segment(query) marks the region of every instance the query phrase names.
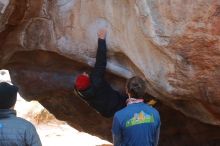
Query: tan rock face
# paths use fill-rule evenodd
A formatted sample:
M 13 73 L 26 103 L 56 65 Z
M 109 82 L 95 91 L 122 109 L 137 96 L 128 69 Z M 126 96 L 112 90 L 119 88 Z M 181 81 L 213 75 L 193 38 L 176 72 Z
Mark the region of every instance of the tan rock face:
M 108 31 L 107 40 L 109 60 L 108 61 L 109 78 L 117 88 L 123 88 L 125 79 L 137 74 L 145 77 L 149 84 L 148 88 L 148 92 L 165 104 L 184 113 L 185 115 L 196 119 L 200 121 L 214 125 L 220 125 L 220 90 L 217 89 L 220 85 L 220 29 L 219 25 L 220 19 L 220 1 L 216 0 L 189 0 L 179 1 L 165 0 L 161 1 L 157 0 L 73 0 L 10 0 L 8 5 L 0 0 L 0 45 L 1 67 L 9 69 L 13 80 L 20 88 L 20 90 L 27 99 L 36 99 L 42 102 L 50 111 L 58 110 L 54 114 L 61 115 L 76 125 L 81 125 L 82 121 L 85 121 L 86 115 L 79 113 L 88 107 L 82 101 L 75 102 L 76 98 L 71 94 L 74 77 L 76 74 L 84 70 L 89 70 L 94 63 L 97 44 L 97 32 L 99 28 L 107 27 Z M 88 131 L 95 131 L 90 127 L 83 127 Z M 66 113 L 70 109 L 72 118 Z M 102 129 L 97 134 L 104 135 Z M 90 118 L 97 115 L 94 111 Z M 98 122 L 103 121 L 102 116 Z

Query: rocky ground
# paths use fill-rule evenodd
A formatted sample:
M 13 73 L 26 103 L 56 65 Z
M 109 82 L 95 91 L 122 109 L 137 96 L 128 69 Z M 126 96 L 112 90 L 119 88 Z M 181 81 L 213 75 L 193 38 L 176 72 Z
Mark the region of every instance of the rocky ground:
M 97 137 L 88 134 L 83 132 L 80 132 L 75 129 L 71 127 L 66 123 L 58 120 L 36 101 L 28 102 L 27 102 L 20 97 L 19 97 L 15 108 L 18 112 L 18 116 L 22 117 L 32 122 L 36 127 L 42 141 L 43 145 L 44 146 L 58 146 L 62 145 L 69 146 L 94 146 L 106 144 L 110 144 L 109 142 L 102 140 Z

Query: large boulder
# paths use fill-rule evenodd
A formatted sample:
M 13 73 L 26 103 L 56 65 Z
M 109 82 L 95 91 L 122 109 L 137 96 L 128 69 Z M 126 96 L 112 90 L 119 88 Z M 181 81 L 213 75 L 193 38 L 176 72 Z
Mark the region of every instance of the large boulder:
M 123 91 L 124 84 L 126 79 L 134 75 L 139 75 L 144 77 L 148 83 L 148 93 L 155 97 L 164 104 L 182 113 L 187 116 L 208 124 L 220 126 L 220 90 L 217 89 L 220 85 L 220 40 L 219 36 L 220 32 L 220 27 L 218 24 L 220 21 L 220 1 L 216 0 L 186 0 L 182 1 L 162 0 L 87 0 L 0 0 L 0 66 L 5 69 L 9 69 L 13 82 L 19 86 L 21 95 L 28 100 L 38 100 L 50 111 L 55 114 L 58 118 L 69 121 L 73 126 L 86 131 L 109 139 L 111 135 L 110 131 L 106 130 L 111 128 L 111 119 L 105 119 L 97 113 L 83 101 L 72 93 L 74 79 L 76 75 L 84 70 L 90 71 L 94 63 L 97 44 L 97 30 L 103 27 L 107 27 L 108 32 L 107 36 L 108 54 L 108 71 L 107 80 L 112 83 L 115 88 Z

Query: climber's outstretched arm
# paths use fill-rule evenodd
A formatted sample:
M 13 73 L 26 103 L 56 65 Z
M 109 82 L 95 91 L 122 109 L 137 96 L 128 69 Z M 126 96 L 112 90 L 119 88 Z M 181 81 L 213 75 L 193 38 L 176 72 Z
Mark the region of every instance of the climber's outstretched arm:
M 96 86 L 100 85 L 100 84 L 104 79 L 104 75 L 106 70 L 107 58 L 107 50 L 105 38 L 106 36 L 106 29 L 101 29 L 98 33 L 98 46 L 97 50 L 95 66 L 91 74 L 91 78 L 93 82 L 94 85 Z

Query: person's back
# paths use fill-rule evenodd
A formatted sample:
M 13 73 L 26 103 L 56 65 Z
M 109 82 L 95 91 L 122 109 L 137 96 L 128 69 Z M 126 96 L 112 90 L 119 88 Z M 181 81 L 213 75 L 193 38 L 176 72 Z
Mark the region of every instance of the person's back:
M 29 122 L 21 118 L 17 117 L 16 116 L 16 112 L 13 108 L 16 102 L 17 92 L 18 88 L 14 86 L 4 82 L 1 82 L 0 85 L 0 146 L 40 146 L 42 145 L 39 137 L 34 126 Z
M 159 112 L 154 108 L 143 102 L 144 101 L 143 97 L 145 93 L 146 88 L 146 84 L 144 80 L 139 77 L 134 77 L 130 79 L 129 79 L 126 86 L 126 89 L 129 97 L 127 101 L 127 107 L 115 113 L 113 121 L 113 124 L 112 129 L 114 145 L 117 146 L 157 146 L 159 138 L 160 128 L 160 119 Z
M 123 141 L 121 142 L 121 146 L 155 146 L 157 136 L 158 128 L 160 124 L 160 120 L 159 113 L 155 109 L 148 105 L 142 102 L 139 103 L 131 104 L 130 104 L 125 108 L 117 112 L 115 115 L 118 121 L 118 124 L 120 124 L 122 129 Z
M 36 133 L 36 131 L 33 125 L 29 122 L 21 118 L 17 117 L 16 116 L 16 112 L 15 110 L 7 109 L 0 109 L 0 146 L 38 146 L 42 145 L 40 144 L 38 136 L 34 134 Z

